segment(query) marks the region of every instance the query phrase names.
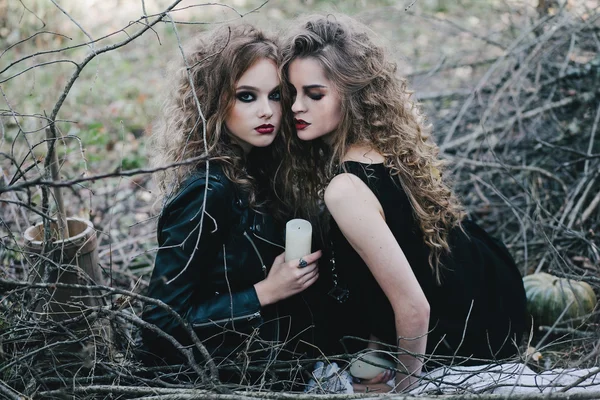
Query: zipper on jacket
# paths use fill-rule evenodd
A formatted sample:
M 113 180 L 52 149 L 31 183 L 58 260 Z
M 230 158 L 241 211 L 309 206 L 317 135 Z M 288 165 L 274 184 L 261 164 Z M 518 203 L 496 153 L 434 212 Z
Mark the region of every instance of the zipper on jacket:
M 280 248 L 285 250 L 285 247 L 281 245 L 270 241 L 258 235 L 254 232 L 253 231 L 253 235 L 257 238 L 269 244 Z
M 267 276 L 267 268 L 263 260 L 261 255 L 252 239 L 248 234 L 247 231 L 244 231 L 244 235 L 248 240 L 254 249 L 259 259 L 262 266 L 263 272 L 266 279 Z M 276 318 L 276 327 L 275 338 L 276 342 L 280 343 L 280 323 L 278 303 L 275 303 L 273 306 L 275 310 Z M 271 360 L 275 360 L 277 355 L 277 351 L 276 350 L 277 346 L 273 346 L 271 349 L 269 359 Z M 259 238 L 263 240 L 268 242 L 266 239 Z M 254 233 L 255 237 L 257 235 Z
M 266 265 L 265 265 L 261 255 L 252 239 L 245 230 L 244 232 L 244 235 L 248 240 L 252 246 L 256 253 L 262 266 L 263 273 L 265 278 L 267 277 L 267 269 Z
M 191 325 L 195 328 L 208 326 L 211 325 L 218 325 L 241 320 L 245 320 L 249 321 L 253 319 L 261 317 L 260 311 L 241 316 L 233 317 L 226 318 L 218 320 L 212 320 L 207 322 L 199 323 L 195 323 Z

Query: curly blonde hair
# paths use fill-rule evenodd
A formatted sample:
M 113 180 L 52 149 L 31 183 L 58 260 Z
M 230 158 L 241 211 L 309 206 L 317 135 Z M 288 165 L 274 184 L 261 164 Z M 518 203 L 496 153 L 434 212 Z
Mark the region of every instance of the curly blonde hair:
M 383 155 L 385 164 L 398 179 L 412 206 L 413 213 L 420 227 L 424 241 L 430 250 L 429 263 L 436 278 L 440 282 L 441 255 L 449 252 L 449 231 L 464 219 L 464 209 L 447 183 L 442 179 L 443 163 L 438 157 L 439 149 L 430 137 L 431 126 L 427 124 L 417 105 L 413 102 L 405 81 L 396 77 L 397 67 L 387 56 L 384 48 L 373 41 L 371 32 L 361 24 L 346 16 L 311 16 L 291 35 L 283 49 L 282 72 L 286 80 L 291 61 L 300 58 L 310 58 L 318 61 L 341 98 L 341 121 L 335 133 L 329 136 L 327 145 L 320 139 L 310 142 L 302 142 L 293 134 L 287 138 L 288 151 L 293 155 L 285 164 L 280 179 L 285 186 L 284 195 L 298 214 L 320 223 L 318 215 L 322 207 L 324 188 L 336 173 L 345 154 L 352 145 L 366 145 Z M 303 191 L 294 186 L 293 182 L 303 182 Z
M 251 206 L 257 206 L 257 187 L 271 186 L 270 178 L 275 173 L 271 171 L 278 165 L 274 160 L 283 147 L 283 140 L 279 134 L 274 143 L 266 148 L 256 148 L 246 156 L 242 149 L 231 137 L 225 125 L 225 119 L 235 103 L 235 85 L 248 68 L 261 59 L 269 59 L 280 65 L 279 47 L 274 39 L 247 23 L 220 27 L 210 32 L 199 35 L 185 49 L 183 59 L 171 64 L 168 75 L 171 79 L 169 91 L 164 102 L 161 115 L 154 124 L 150 145 L 152 149 L 151 164 L 155 167 L 176 166 L 154 174 L 162 196 L 168 196 L 176 192 L 183 180 L 195 170 L 204 166 L 208 160 L 218 162 L 226 176 L 248 194 Z M 263 185 L 257 184 L 260 179 L 266 180 Z M 194 162 L 183 163 L 190 160 Z

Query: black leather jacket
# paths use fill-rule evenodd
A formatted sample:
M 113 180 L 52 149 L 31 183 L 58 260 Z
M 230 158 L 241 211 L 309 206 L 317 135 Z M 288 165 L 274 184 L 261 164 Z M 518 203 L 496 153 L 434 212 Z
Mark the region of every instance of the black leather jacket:
M 205 171 L 199 171 L 186 180 L 177 194 L 167 202 L 160 216 L 158 226 L 158 250 L 147 296 L 163 301 L 190 323 L 213 357 L 225 357 L 245 348 L 249 337 L 260 346 L 261 340 L 267 341 L 278 340 L 281 333 L 278 313 L 280 305 L 261 308 L 256 292 L 253 285 L 265 278 L 276 256 L 284 251 L 282 244 L 283 232 L 269 215 L 259 213 L 249 207 L 247 197 L 239 193 L 235 185 L 227 179 L 218 163 L 214 162 L 210 164 L 208 180 Z M 147 304 L 143 313 L 143 319 L 166 332 L 183 344 L 191 343 L 189 336 L 169 313 L 158 306 Z M 148 330 L 144 330 L 143 337 L 145 347 L 156 355 L 172 360 L 180 360 L 175 349 Z M 202 213 L 202 206 L 206 194 L 206 207 Z

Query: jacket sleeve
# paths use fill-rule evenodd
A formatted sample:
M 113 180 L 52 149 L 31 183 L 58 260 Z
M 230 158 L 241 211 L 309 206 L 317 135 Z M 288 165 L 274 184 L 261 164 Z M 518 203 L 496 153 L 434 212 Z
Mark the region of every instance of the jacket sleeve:
M 180 193 L 165 206 L 159 222 L 158 230 L 159 246 L 149 287 L 148 296 L 162 301 L 194 326 L 213 321 L 220 321 L 247 315 L 260 316 L 260 304 L 255 290 L 253 286 L 239 292 L 216 294 L 207 279 L 209 270 L 214 263 L 218 262 L 217 258 L 230 232 L 233 198 L 233 191 L 216 178 L 209 176 L 204 215 L 202 209 L 207 182 L 204 176 L 192 180 Z M 149 304 L 144 308 L 144 319 L 180 340 L 185 340 L 187 336 L 173 316 L 161 307 Z

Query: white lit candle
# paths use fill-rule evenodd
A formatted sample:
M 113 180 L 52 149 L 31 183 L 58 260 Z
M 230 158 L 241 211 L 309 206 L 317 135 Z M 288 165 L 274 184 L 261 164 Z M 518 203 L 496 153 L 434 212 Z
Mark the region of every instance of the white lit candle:
M 309 221 L 302 219 L 294 219 L 287 222 L 286 229 L 285 262 L 295 259 L 298 259 L 311 253 L 312 231 L 312 227 Z

